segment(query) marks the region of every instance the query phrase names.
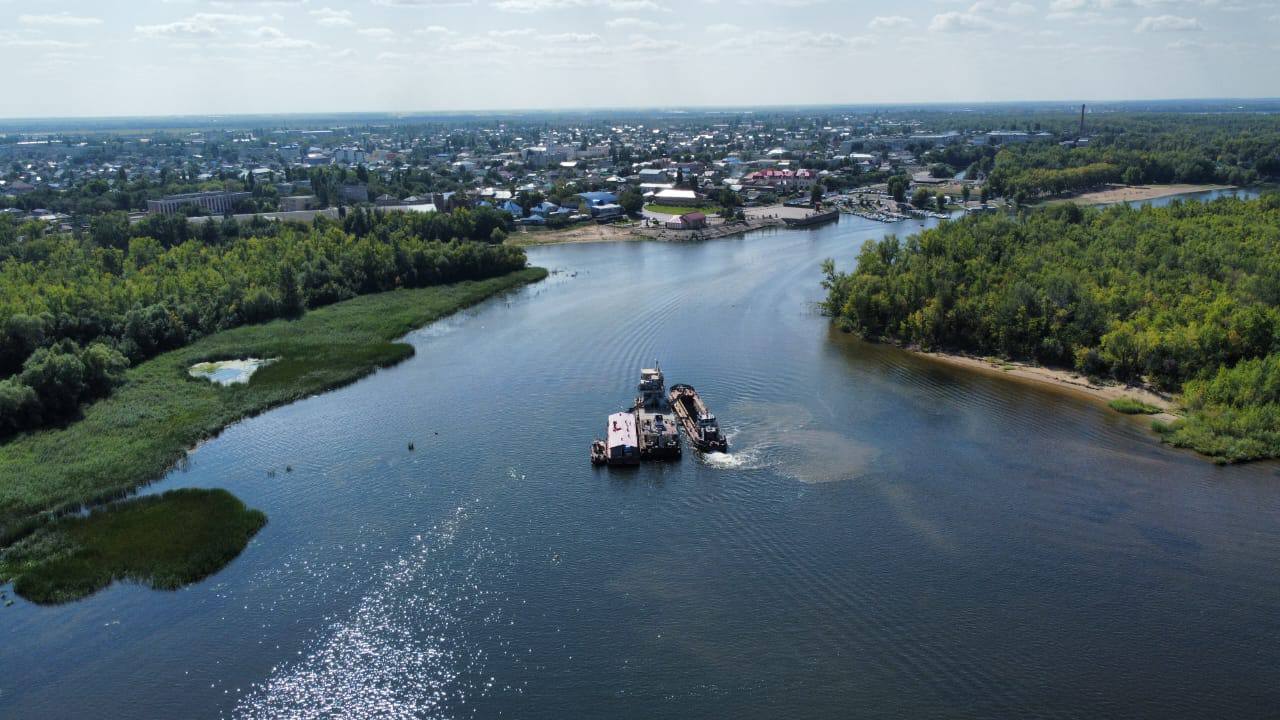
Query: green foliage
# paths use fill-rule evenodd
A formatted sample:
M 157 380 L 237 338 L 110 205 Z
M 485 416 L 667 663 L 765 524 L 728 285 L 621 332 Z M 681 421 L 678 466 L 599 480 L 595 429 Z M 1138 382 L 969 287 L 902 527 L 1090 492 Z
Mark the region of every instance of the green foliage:
M 198 238 L 134 236 L 122 250 L 114 234 L 106 247 L 95 244 L 107 229 L 86 240 L 62 233 L 20 244 L 0 265 L 0 377 L 6 384 L 0 395 L 0 436 L 73 417 L 82 402 L 103 396 L 113 385 L 119 358 L 138 362 L 228 328 L 299 315 L 302 311 L 364 294 L 505 275 L 526 265 L 524 251 L 502 245 L 506 214 L 484 209 L 442 214 L 352 212 L 344 219 L 347 231 L 323 219 L 312 227 L 268 224 L 261 234 L 239 237 L 240 230 L 255 231 L 256 225 L 236 226 L 238 235 L 226 238 L 220 230 L 212 243 Z M 141 225 L 168 236 L 181 235 L 175 228 L 188 228 L 186 219 L 157 216 Z M 446 242 L 439 238 L 482 238 L 484 242 Z M 17 383 L 33 390 L 37 401 L 32 405 Z M 107 372 L 105 376 L 81 377 L 91 370 Z M 217 229 L 222 226 L 209 222 L 201 227 Z
M 1166 429 L 1166 438 L 1173 444 L 1194 449 L 1225 461 L 1239 461 L 1280 457 L 1280 352 L 1265 357 L 1246 360 L 1232 367 L 1221 367 L 1213 374 L 1188 382 L 1184 389 L 1184 403 L 1188 412 L 1187 421 L 1176 423 Z
M 1121 397 L 1113 400 L 1108 403 L 1109 407 L 1118 412 L 1125 414 L 1136 415 L 1140 414 L 1149 415 L 1157 414 L 1161 412 L 1160 408 L 1151 405 L 1130 397 Z
M 627 190 L 619 195 L 619 204 L 626 213 L 633 215 L 640 212 L 643 207 L 643 197 L 638 191 L 632 190 Z
M 910 178 L 904 175 L 894 175 L 887 180 L 887 193 L 897 202 L 905 202 L 906 198 L 906 191 L 910 184 Z
M 1116 206 L 1102 211 L 1065 205 L 1028 213 L 1023 218 L 973 217 L 945 224 L 904 241 L 892 237 L 863 246 L 856 271 L 843 275 L 828 264 L 826 309 L 842 326 L 869 338 L 889 338 L 913 345 L 1032 360 L 1125 381 L 1146 380 L 1170 390 L 1185 389 L 1189 417 L 1168 435 L 1172 441 L 1227 460 L 1280 456 L 1277 420 L 1280 352 L 1280 196 L 1271 195 L 1252 201 L 1222 199 L 1211 203 L 1175 202 L 1164 208 Z
M 545 269 L 529 268 L 496 278 L 368 295 L 306 313 L 300 319 L 245 326 L 213 334 L 134 366 L 125 373 L 126 382 L 108 398 L 85 407 L 83 418 L 65 427 L 23 434 L 0 446 L 0 545 L 30 528 L 37 513 L 64 511 L 114 498 L 160 476 L 192 446 L 238 420 L 352 381 L 411 356 L 413 347 L 394 341 L 412 330 L 493 295 L 545 277 Z M 250 383 L 223 388 L 188 376 L 188 368 L 197 362 L 247 357 L 280 358 L 254 374 Z M 13 388 L 0 380 L 0 404 L 12 401 Z
M 928 189 L 919 186 L 914 192 L 912 196 L 911 204 L 919 209 L 927 209 L 933 202 L 933 198 Z
M 179 489 L 159 495 L 141 497 L 94 510 L 87 516 L 65 517 L 0 554 L 0 574 L 14 580 L 14 591 L 31 601 L 43 604 L 68 602 L 91 594 L 117 580 L 144 583 L 156 589 L 173 590 L 211 575 L 235 558 L 266 522 L 265 514 L 248 508 L 224 489 Z

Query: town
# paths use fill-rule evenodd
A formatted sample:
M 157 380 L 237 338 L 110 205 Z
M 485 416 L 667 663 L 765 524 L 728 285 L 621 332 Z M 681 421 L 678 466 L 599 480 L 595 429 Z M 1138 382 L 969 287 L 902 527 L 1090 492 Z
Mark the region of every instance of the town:
M 0 211 L 19 221 L 39 220 L 66 230 L 85 229 L 93 215 L 123 211 L 134 223 L 156 214 L 310 221 L 319 214 L 336 217 L 357 206 L 407 212 L 445 212 L 468 207 L 489 207 L 508 213 L 519 231 L 557 230 L 584 223 L 628 222 L 658 234 L 707 231 L 723 225 L 750 229 L 786 217 L 801 217 L 817 204 L 840 205 L 845 211 L 885 221 L 962 209 L 973 212 L 990 207 L 982 183 L 1000 147 L 1028 143 L 1088 143 L 1070 122 L 1051 131 L 994 115 L 958 126 L 956 113 L 846 111 L 763 113 L 729 111 L 691 116 L 681 113 L 654 113 L 615 120 L 599 115 L 578 120 L 515 115 L 495 120 L 391 120 L 387 117 L 292 119 L 277 127 L 231 129 L 215 126 L 189 132 L 98 129 L 11 130 L 0 134 Z

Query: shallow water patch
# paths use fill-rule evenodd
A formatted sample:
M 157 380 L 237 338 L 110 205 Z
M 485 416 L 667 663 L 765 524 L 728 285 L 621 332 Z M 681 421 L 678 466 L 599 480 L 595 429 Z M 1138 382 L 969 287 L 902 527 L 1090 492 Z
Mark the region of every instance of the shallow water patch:
M 256 358 L 239 359 L 197 363 L 191 366 L 188 372 L 191 377 L 206 379 L 219 385 L 224 386 L 239 384 L 246 384 L 257 370 L 278 361 L 279 358 L 260 359 Z

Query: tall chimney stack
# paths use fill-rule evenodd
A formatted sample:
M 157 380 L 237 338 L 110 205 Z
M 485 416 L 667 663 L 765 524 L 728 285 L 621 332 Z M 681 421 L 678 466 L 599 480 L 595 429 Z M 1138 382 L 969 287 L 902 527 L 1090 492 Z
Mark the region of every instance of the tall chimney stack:
M 1085 119 L 1086 105 L 1082 103 L 1080 114 L 1080 122 L 1078 138 L 1083 138 L 1085 135 Z

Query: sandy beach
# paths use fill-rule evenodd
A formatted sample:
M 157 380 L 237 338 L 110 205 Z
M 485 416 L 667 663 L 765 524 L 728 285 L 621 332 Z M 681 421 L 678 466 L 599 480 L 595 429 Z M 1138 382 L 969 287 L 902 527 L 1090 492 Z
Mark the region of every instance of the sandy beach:
M 765 228 L 783 226 L 783 221 L 779 217 L 749 216 L 745 223 L 724 223 L 716 219 L 710 222 L 707 227 L 699 230 L 672 230 L 662 226 L 646 227 L 640 223 L 627 223 L 605 224 L 587 223 L 560 230 L 534 230 L 526 232 L 512 232 L 508 237 L 507 244 L 522 246 L 574 243 L 637 241 L 647 240 L 665 242 L 684 242 L 699 241 L 729 237 Z
M 1126 385 L 1114 382 L 1096 382 L 1081 374 L 1071 370 L 1048 368 L 1028 363 L 972 356 L 956 353 L 934 352 L 905 348 L 911 352 L 950 365 L 1003 376 L 1020 381 L 1047 385 L 1104 403 L 1124 397 L 1131 398 L 1161 409 L 1161 413 L 1145 417 L 1155 420 L 1170 422 L 1179 418 L 1176 404 L 1171 396 L 1148 386 Z
M 1113 185 L 1106 189 L 1088 192 L 1053 202 L 1072 202 L 1091 205 L 1108 205 L 1126 202 L 1138 202 L 1182 194 L 1232 189 L 1232 186 L 1218 185 L 1169 184 L 1171 185 L 1147 185 L 1135 186 Z

